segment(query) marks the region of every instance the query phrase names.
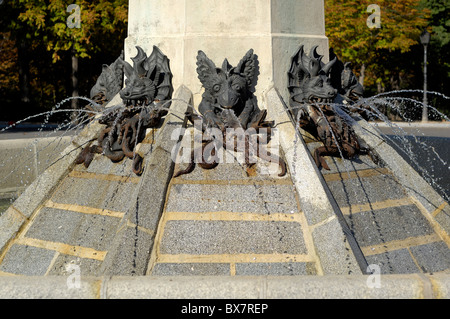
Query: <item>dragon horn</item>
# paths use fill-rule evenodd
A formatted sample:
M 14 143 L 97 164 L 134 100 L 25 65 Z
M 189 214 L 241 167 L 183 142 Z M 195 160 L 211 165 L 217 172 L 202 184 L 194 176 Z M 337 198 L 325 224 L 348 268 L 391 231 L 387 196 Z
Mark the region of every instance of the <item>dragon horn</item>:
M 137 46 L 136 47 L 137 51 L 138 49 L 138 54 L 133 58 L 130 59 L 133 61 L 134 67 L 139 76 L 145 75 L 146 71 L 143 65 L 147 57 L 146 53 L 144 51 L 141 47 Z
M 322 69 L 321 71 L 325 73 L 325 75 L 327 75 L 332 67 L 335 63 L 337 60 L 336 56 L 332 61 L 328 62 Z
M 309 57 L 312 58 L 318 59 L 322 57 L 322 56 L 317 53 L 317 51 L 318 45 L 316 45 L 312 47 L 310 51 Z
M 135 72 L 133 68 L 129 63 L 125 61 L 121 58 L 119 57 L 118 61 L 122 64 L 124 68 L 124 72 L 127 78 L 128 78 Z

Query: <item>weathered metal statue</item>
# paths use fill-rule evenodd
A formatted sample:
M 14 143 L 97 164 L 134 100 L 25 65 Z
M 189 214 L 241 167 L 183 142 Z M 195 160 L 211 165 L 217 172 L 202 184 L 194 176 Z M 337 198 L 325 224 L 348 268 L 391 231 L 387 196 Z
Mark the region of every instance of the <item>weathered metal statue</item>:
M 214 63 L 209 59 L 203 51 L 198 51 L 197 62 L 197 71 L 199 79 L 205 89 L 199 108 L 200 113 L 205 117 L 207 124 L 222 128 L 223 126 L 223 121 L 220 117 L 221 112 L 225 109 L 232 109 L 239 120 L 242 128 L 246 129 L 249 124 L 253 122 L 260 111 L 257 106 L 255 98 L 251 90 L 252 84 L 256 77 L 257 71 L 256 67 L 257 59 L 252 50 L 249 50 L 236 67 L 232 67 L 225 58 L 221 69 L 216 67 Z
M 173 91 L 171 80 L 172 76 L 169 65 L 169 60 L 155 45 L 149 58 L 140 47 L 137 47 L 138 53 L 136 57 L 132 58 L 133 66 L 119 58 L 118 62 L 123 65 L 125 74 L 127 78 L 125 82 L 126 86 L 119 93 L 125 106 L 113 109 L 98 119 L 99 123 L 107 125 L 98 137 L 96 145 L 86 147 L 81 153 L 76 162 L 78 164 L 84 163 L 87 168 L 96 153 L 102 153 L 116 163 L 126 157 L 133 159 L 133 172 L 138 175 L 142 174 L 143 168 L 143 158 L 135 152 L 135 146 L 144 139 L 147 128 L 156 127 L 167 113 L 168 104 Z
M 331 69 L 330 74 L 331 85 L 338 90 L 338 97 L 334 102 L 340 103 L 344 110 L 350 113 L 357 113 L 365 119 L 369 120 L 371 111 L 370 108 L 364 104 L 358 103 L 363 98 L 364 90 L 363 86 L 360 84 L 352 70 L 350 62 L 342 63 L 331 48 L 330 49 L 330 59 L 336 59 L 336 61 Z
M 332 49 L 330 49 L 330 60 L 336 60 L 331 69 L 329 74 L 330 76 L 330 82 L 333 87 L 337 89 L 338 93 L 343 99 L 346 103 L 343 104 L 350 104 L 359 100 L 364 95 L 364 90 L 362 86 L 358 81 L 355 75 L 352 70 L 350 62 L 343 63 L 336 55 Z
M 322 156 L 343 156 L 348 159 L 360 152 L 361 148 L 356 135 L 351 127 L 336 110 L 338 106 L 332 104 L 338 94 L 338 90 L 349 98 L 356 92 L 359 93 L 361 88 L 354 83 L 354 76 L 347 63 L 338 74 L 338 78 L 330 76 L 331 71 L 337 61 L 337 56 L 326 65 L 321 61 L 323 57 L 316 52 L 317 45 L 311 49 L 309 56 L 305 55 L 303 45 L 301 45 L 291 60 L 291 65 L 288 75 L 291 111 L 294 119 L 299 121 L 300 127 L 304 129 L 320 140 L 324 145 L 315 149 L 313 156 L 317 166 L 329 170 L 329 167 Z M 331 83 L 340 83 L 334 87 Z
M 205 89 L 201 102 L 198 108 L 201 116 L 196 115 L 191 107 L 185 115 L 195 126 L 195 121 L 203 121 L 199 129 L 203 132 L 202 148 L 201 152 L 192 151 L 190 163 L 186 169 L 175 173 L 175 177 L 191 172 L 194 168 L 194 153 L 204 154 L 206 148 L 212 148 L 210 154 L 214 157 L 218 146 L 214 142 L 214 137 L 208 134 L 208 128 L 218 128 L 222 133 L 222 147 L 228 147 L 224 141 L 234 140 L 227 145 L 232 147 L 234 151 L 244 152 L 246 165 L 251 167 L 250 154 L 254 154 L 267 161 L 275 161 L 279 163 L 282 171 L 279 175 L 283 176 L 287 171 L 283 160 L 268 152 L 261 152 L 262 146 L 259 141 L 264 139 L 255 139 L 250 135 L 266 134 L 265 141 L 269 140 L 273 123 L 265 120 L 267 112 L 259 109 L 252 91 L 252 86 L 257 76 L 257 58 L 252 49 L 245 54 L 236 67 L 231 66 L 226 58 L 223 63 L 221 68 L 217 68 L 213 62 L 209 59 L 203 51 L 198 51 L 197 62 L 197 71 L 199 79 Z M 203 156 L 197 163 L 203 168 L 212 168 L 218 165 L 218 161 L 213 160 L 208 163 Z M 237 132 L 229 129 L 242 129 L 243 134 L 230 136 L 231 132 Z M 238 139 L 244 140 L 238 143 Z M 252 140 L 258 141 L 252 143 Z
M 121 54 L 111 65 L 104 64 L 102 67 L 102 71 L 97 80 L 95 85 L 91 89 L 90 93 L 90 97 L 95 103 L 87 106 L 87 108 L 93 111 L 98 112 L 102 112 L 102 106 L 106 105 L 122 88 L 123 79 L 124 75 L 123 60 L 123 50 Z
M 137 46 L 138 53 L 136 57 L 132 58 L 133 66 L 123 60 L 125 74 L 127 78 L 125 81 L 125 88 L 120 91 L 120 95 L 126 106 L 148 106 L 154 101 L 158 102 L 166 100 L 172 96 L 173 88 L 171 83 L 172 77 L 167 56 L 162 53 L 158 47 L 154 46 L 149 58 L 143 50 L 143 49 Z

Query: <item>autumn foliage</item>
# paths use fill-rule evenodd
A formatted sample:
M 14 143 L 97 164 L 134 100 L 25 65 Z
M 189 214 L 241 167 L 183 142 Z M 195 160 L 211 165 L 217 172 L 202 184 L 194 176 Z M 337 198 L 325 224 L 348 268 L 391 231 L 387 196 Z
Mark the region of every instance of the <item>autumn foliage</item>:
M 384 91 L 383 87 L 388 86 L 390 80 L 394 77 L 398 77 L 401 70 L 386 69 L 386 63 L 396 55 L 404 54 L 410 51 L 413 46 L 417 45 L 420 34 L 428 25 L 429 12 L 426 8 L 419 9 L 420 0 L 405 0 L 401 1 L 383 0 L 376 1 L 370 0 L 349 0 L 343 1 L 325 0 L 326 33 L 329 38 L 331 48 L 344 60 L 353 63 L 356 71 L 360 76 L 360 82 L 366 87 L 377 85 L 378 91 Z M 370 18 L 371 12 L 367 10 L 369 6 L 374 3 L 380 7 L 380 28 L 369 28 L 366 20 Z
M 85 97 L 101 71 L 101 64 L 113 62 L 120 54 L 126 34 L 128 14 L 128 0 L 116 0 L 112 1 L 100 0 L 91 1 L 81 0 L 75 1 L 53 0 L 42 1 L 32 0 L 16 0 L 14 1 L 3 1 L 0 5 L 0 50 L 0 99 L 4 110 L 8 111 L 15 107 L 15 112 L 3 112 L 1 117 L 9 117 L 0 120 L 15 120 L 26 115 L 49 109 L 65 98 L 72 95 L 74 89 L 73 84 L 76 79 L 78 93 Z M 71 13 L 67 9 L 72 2 L 80 7 L 80 28 L 68 28 L 67 20 Z M 73 69 L 73 61 L 77 62 L 77 70 Z

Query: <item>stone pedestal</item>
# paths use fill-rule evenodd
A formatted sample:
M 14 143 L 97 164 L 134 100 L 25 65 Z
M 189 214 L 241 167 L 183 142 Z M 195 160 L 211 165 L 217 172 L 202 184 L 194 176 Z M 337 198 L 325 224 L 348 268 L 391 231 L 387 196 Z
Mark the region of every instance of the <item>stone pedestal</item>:
M 225 57 L 234 67 L 251 47 L 259 59 L 259 75 L 255 95 L 260 98 L 262 93 L 274 84 L 287 102 L 287 72 L 290 65 L 290 59 L 300 44 L 304 44 L 306 50 L 315 45 L 319 45 L 318 52 L 325 55 L 324 62 L 328 57 L 328 40 L 325 35 L 324 14 L 324 2 L 320 0 L 195 0 L 129 0 L 128 36 L 125 42 L 125 56 L 128 61 L 137 54 L 135 46 L 139 44 L 149 55 L 153 45 L 157 46 L 168 56 L 173 76 L 174 89 L 183 84 L 194 92 L 194 102 L 198 102 L 202 92 L 201 84 L 197 77 L 196 66 L 196 58 L 198 50 L 204 51 L 215 63 L 220 68 Z

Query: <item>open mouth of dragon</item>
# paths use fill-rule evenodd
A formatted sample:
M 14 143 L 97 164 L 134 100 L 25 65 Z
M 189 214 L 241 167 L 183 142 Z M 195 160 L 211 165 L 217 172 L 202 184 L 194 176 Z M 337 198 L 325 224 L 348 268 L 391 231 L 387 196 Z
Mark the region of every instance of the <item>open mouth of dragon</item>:
M 146 98 L 142 98 L 139 97 L 135 98 L 129 98 L 127 104 L 127 105 L 131 105 L 135 107 L 139 107 L 146 106 L 150 104 L 150 101 Z
M 311 96 L 308 101 L 311 103 L 332 103 L 334 99 L 332 98 L 323 98 L 319 97 Z

